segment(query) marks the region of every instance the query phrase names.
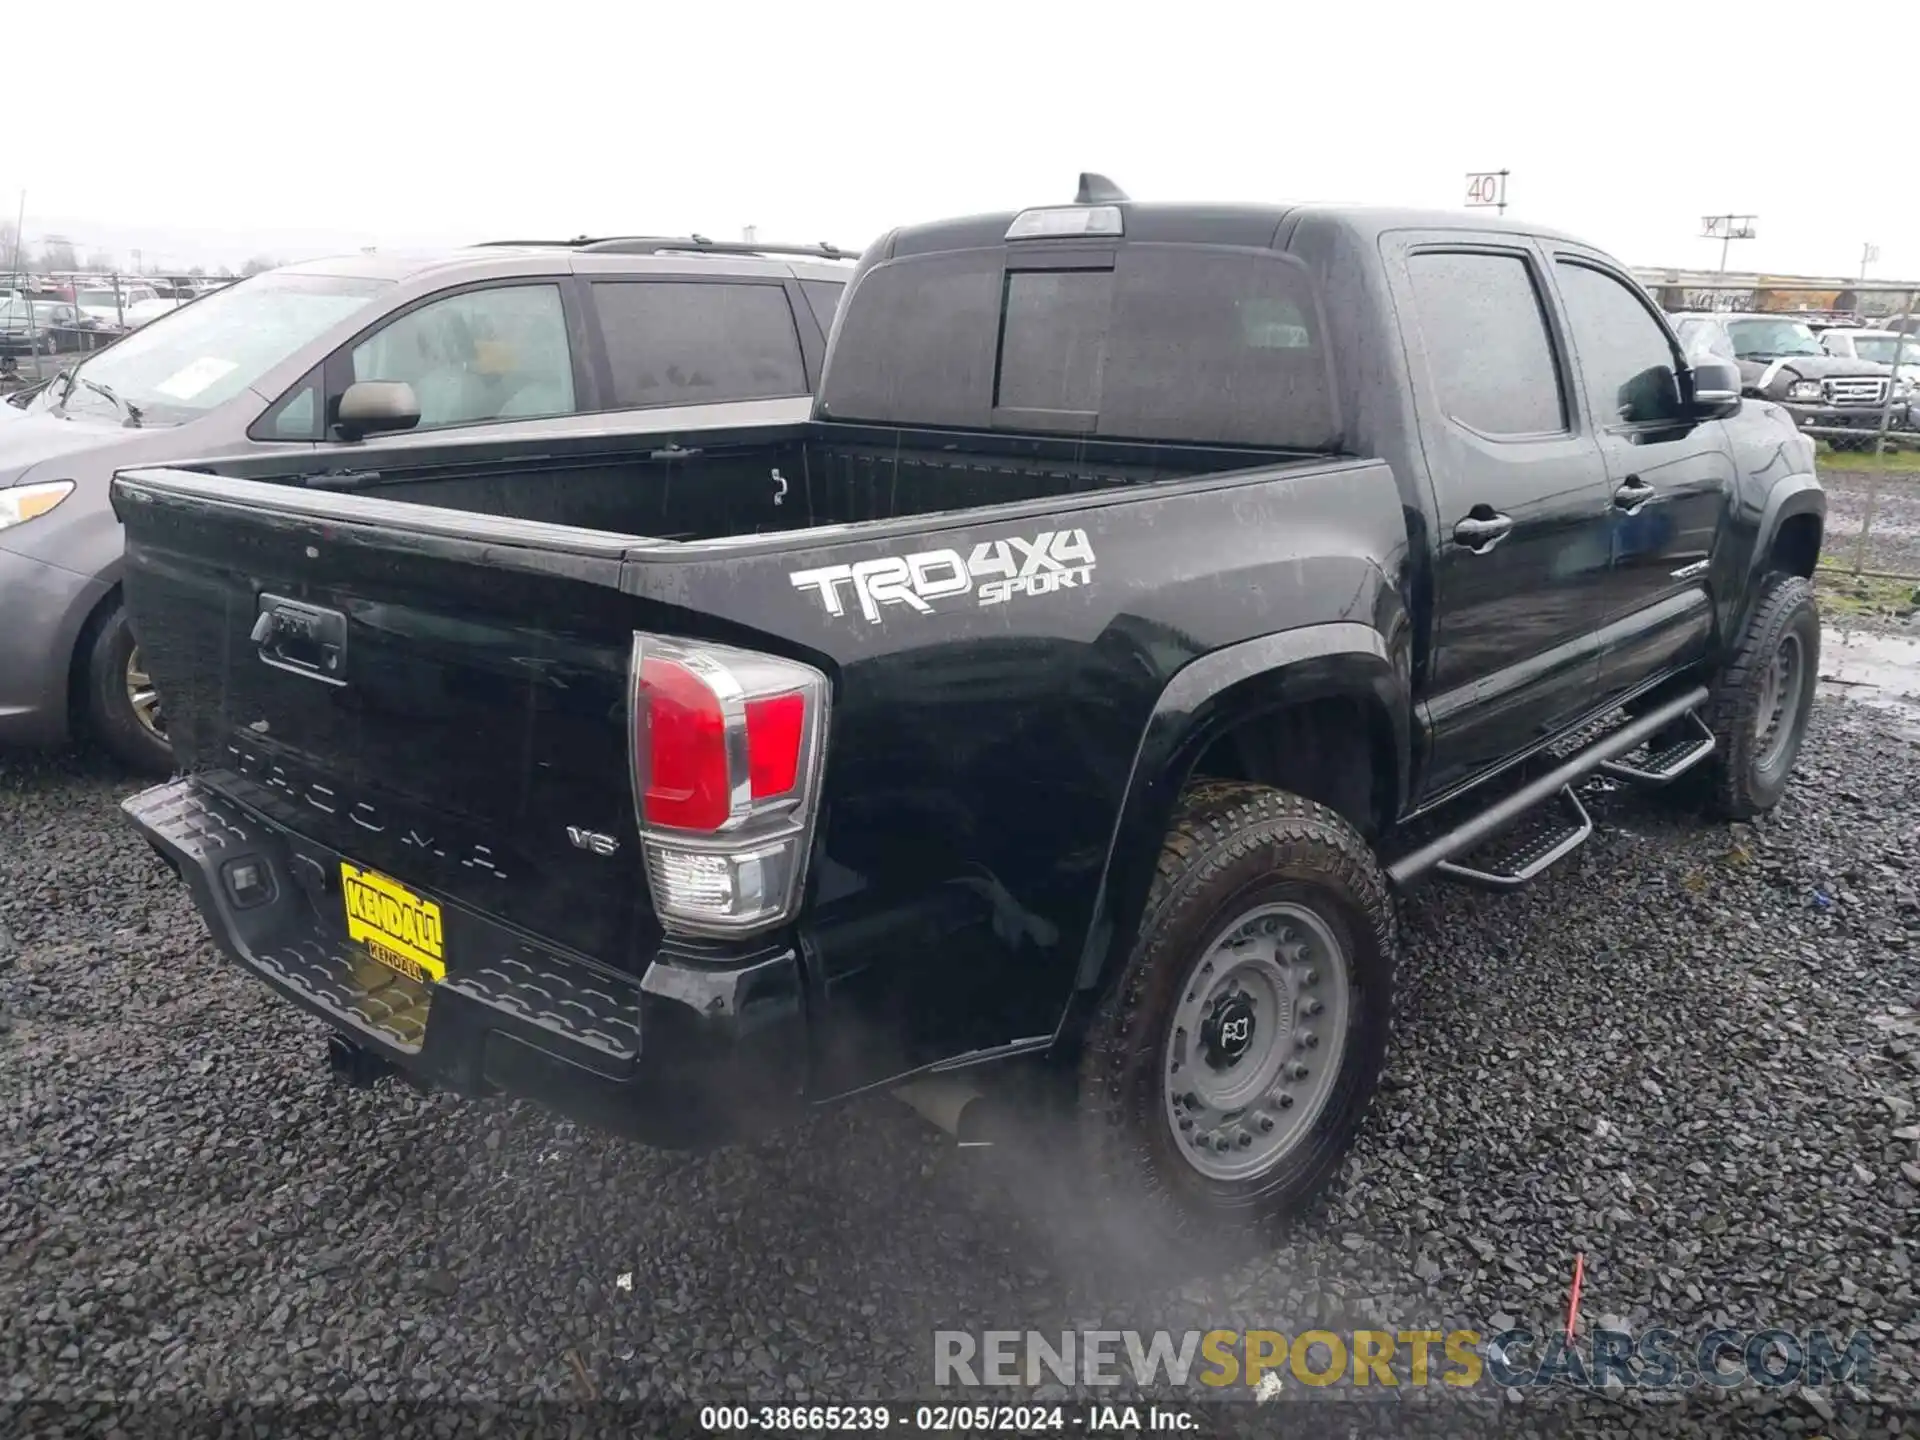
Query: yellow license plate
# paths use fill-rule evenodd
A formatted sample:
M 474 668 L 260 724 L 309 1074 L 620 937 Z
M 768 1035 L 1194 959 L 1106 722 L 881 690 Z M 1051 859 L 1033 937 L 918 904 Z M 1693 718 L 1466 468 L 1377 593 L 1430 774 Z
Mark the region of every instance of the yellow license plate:
M 421 983 L 435 983 L 445 978 L 444 935 L 440 905 L 420 897 L 388 877 L 342 861 L 341 876 L 349 939 L 364 944 L 370 957 L 402 975 Z

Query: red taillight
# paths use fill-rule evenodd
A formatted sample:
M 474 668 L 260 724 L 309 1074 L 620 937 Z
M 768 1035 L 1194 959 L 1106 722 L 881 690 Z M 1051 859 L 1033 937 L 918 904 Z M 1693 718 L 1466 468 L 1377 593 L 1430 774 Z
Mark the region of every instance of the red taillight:
M 758 800 L 786 795 L 794 789 L 799 775 L 806 717 L 806 697 L 796 693 L 748 702 L 745 713 L 752 798 Z
M 696 831 L 719 830 L 731 816 L 732 801 L 725 718 L 719 697 L 708 683 L 677 661 L 645 656 L 641 664 L 637 744 L 642 745 L 647 760 L 641 810 L 646 824 Z
M 830 699 L 827 677 L 813 666 L 759 652 L 647 634 L 635 634 L 632 655 L 631 758 L 639 834 L 655 913 L 666 930 L 697 935 L 737 937 L 791 920 L 801 905 L 819 802 Z

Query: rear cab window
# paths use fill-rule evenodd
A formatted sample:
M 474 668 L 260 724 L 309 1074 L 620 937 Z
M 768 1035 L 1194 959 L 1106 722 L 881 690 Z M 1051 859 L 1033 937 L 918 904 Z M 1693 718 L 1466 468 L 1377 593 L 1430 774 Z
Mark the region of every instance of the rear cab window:
M 822 414 L 836 420 L 1320 451 L 1340 449 L 1341 432 L 1318 297 L 1307 269 L 1290 254 L 1200 244 L 1121 241 L 1105 245 L 1014 242 L 1005 246 L 914 255 L 877 264 L 855 282 L 822 386 Z

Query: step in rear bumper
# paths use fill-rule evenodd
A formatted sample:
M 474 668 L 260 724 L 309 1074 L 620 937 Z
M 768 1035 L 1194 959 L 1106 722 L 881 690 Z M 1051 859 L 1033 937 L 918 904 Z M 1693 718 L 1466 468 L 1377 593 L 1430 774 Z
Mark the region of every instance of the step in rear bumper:
M 123 810 L 184 881 L 222 952 L 280 993 L 425 1084 L 473 1095 L 507 1093 L 525 1096 L 593 1125 L 668 1146 L 718 1143 L 764 1127 L 769 1118 L 802 1107 L 807 1049 L 799 961 L 790 946 L 762 950 L 731 961 L 706 953 L 683 960 L 665 943 L 638 978 L 538 941 L 438 896 L 445 923 L 447 976 L 435 985 L 397 984 L 348 937 L 338 878 L 345 856 L 276 825 L 193 777 L 146 790 L 123 803 Z M 235 889 L 249 866 L 255 884 Z

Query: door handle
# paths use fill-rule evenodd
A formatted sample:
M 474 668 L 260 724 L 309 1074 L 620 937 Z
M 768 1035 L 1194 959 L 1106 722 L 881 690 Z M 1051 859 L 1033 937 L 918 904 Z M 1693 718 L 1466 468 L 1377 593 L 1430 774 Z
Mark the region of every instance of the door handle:
M 1475 554 L 1485 554 L 1512 530 L 1515 522 L 1510 515 L 1494 514 L 1484 518 L 1471 515 L 1457 522 L 1452 532 L 1454 540 Z
M 1613 503 L 1616 508 L 1629 515 L 1635 514 L 1658 493 L 1655 487 L 1636 476 L 1629 476 L 1614 492 Z

